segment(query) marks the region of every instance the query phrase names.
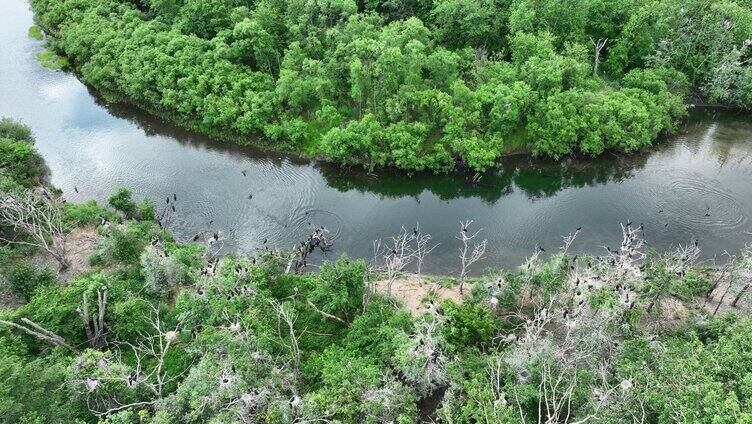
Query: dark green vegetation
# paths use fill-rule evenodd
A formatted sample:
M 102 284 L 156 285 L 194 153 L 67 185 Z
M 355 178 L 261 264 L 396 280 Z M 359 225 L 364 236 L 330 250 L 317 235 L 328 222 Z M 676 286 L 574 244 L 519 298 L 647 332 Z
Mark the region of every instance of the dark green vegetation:
M 89 203 L 64 206 L 63 219 L 68 227 L 97 226 L 99 240 L 90 260 L 93 266 L 62 285 L 55 281 L 55 274 L 21 260 L 25 247 L 4 243 L 1 282 L 28 302 L 0 310 L 0 422 L 215 423 L 412 423 L 431 419 L 443 423 L 636 423 L 752 423 L 752 323 L 747 292 L 752 274 L 752 250 L 746 249 L 720 274 L 695 262 L 700 250 L 696 245 L 646 257 L 639 229 L 625 227 L 623 245 L 600 257 L 573 257 L 563 249 L 544 260 L 537 251 L 518 269 L 490 272 L 468 285 L 462 304 L 438 300 L 429 292 L 422 308 L 413 316 L 400 306 L 400 300 L 372 292 L 372 280 L 379 278 L 368 263 L 343 257 L 305 275 L 285 273 L 288 252 L 265 250 L 251 256 L 216 256 L 210 242 L 181 243 L 152 220 L 155 207 L 138 207 L 127 190 L 119 190 L 108 201 L 115 211 Z M 1 195 L 38 189 L 43 176 L 11 172 Z M 21 126 L 3 120 L 0 133 L 13 142 L 30 143 L 31 134 Z M 0 235 L 10 237 L 12 230 L 2 225 Z
M 34 148 L 34 138 L 29 128 L 6 118 L 0 118 L 0 190 L 9 190 L 32 187 L 39 184 L 43 180 L 46 170 L 43 159 L 37 154 Z
M 69 57 L 84 80 L 114 101 L 130 102 L 204 132 L 245 142 L 257 137 L 268 141 L 268 147 L 291 150 L 343 163 L 445 172 L 460 164 L 480 171 L 492 165 L 504 151 L 520 149 L 557 158 L 574 153 L 598 155 L 606 151 L 631 152 L 650 145 L 662 133 L 673 130 L 689 94 L 742 108 L 752 107 L 752 73 L 749 66 L 752 12 L 749 1 L 611 0 L 464 0 L 386 1 L 260 0 L 256 1 L 154 0 L 31 0 L 37 21 L 48 35 L 49 45 Z

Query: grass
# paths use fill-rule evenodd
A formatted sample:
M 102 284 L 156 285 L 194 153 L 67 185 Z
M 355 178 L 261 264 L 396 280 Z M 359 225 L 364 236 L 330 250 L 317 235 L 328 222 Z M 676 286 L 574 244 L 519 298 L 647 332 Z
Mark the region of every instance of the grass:
M 41 30 L 38 26 L 34 25 L 32 25 L 28 30 L 28 36 L 33 39 L 37 40 L 41 40 L 45 37 L 44 36 Z
M 52 70 L 61 70 L 66 69 L 70 66 L 68 59 L 64 57 L 58 55 L 51 51 L 47 50 L 41 52 L 37 54 L 37 58 L 40 63 L 45 67 Z

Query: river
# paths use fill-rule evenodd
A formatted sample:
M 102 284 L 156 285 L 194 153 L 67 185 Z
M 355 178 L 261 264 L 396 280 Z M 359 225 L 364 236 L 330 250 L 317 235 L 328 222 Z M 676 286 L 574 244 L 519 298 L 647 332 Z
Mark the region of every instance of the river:
M 475 268 L 516 266 L 540 244 L 548 255 L 560 246 L 562 237 L 578 227 L 584 228 L 571 249 L 577 253 L 598 253 L 621 242 L 619 222 L 643 223 L 649 247 L 660 251 L 698 238 L 706 258 L 720 258 L 725 250 L 733 253 L 752 238 L 752 120 L 749 115 L 696 109 L 679 132 L 649 152 L 624 158 L 608 154 L 597 160 L 571 160 L 555 163 L 518 156 L 505 158 L 499 168 L 474 181 L 473 175 L 403 175 L 395 171 L 362 172 L 223 143 L 183 130 L 129 106 L 106 104 L 70 73 L 46 70 L 34 58 L 44 44 L 26 36 L 33 17 L 24 0 L 4 0 L 0 17 L 0 115 L 20 120 L 33 128 L 38 148 L 50 169 L 52 183 L 61 188 L 71 202 L 93 198 L 103 203 L 117 186 L 129 187 L 138 199 L 149 197 L 164 205 L 164 197 L 177 194 L 175 233 L 183 237 L 203 230 L 220 231 L 227 252 L 253 252 L 267 239 L 270 247 L 289 248 L 308 234 L 308 223 L 326 226 L 336 237 L 332 258 L 346 251 L 351 257 L 372 257 L 372 240 L 397 232 L 403 224 L 410 232 L 417 222 L 439 245 L 427 259 L 423 270 L 433 273 L 457 272 L 459 220 L 473 219 L 489 245 L 486 259 Z

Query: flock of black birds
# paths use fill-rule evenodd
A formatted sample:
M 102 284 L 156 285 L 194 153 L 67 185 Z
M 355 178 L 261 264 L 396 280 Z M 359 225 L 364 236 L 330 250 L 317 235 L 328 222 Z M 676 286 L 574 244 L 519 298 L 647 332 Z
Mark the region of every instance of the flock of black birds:
M 333 241 L 328 235 L 328 231 L 325 226 L 315 226 L 309 221 L 308 226 L 312 229 L 310 234 L 293 249 L 295 253 L 291 263 L 292 270 L 296 272 L 300 272 L 308 266 L 308 258 L 317 248 L 323 252 L 330 251 L 333 245 Z M 173 195 L 165 197 L 165 207 L 156 219 L 161 228 L 165 228 L 167 219 L 169 212 L 176 212 L 177 195 L 174 192 Z M 206 239 L 207 244 L 211 247 L 220 240 L 220 231 L 214 231 L 211 236 Z M 200 242 L 209 231 L 200 231 L 192 236 L 189 240 L 192 242 Z M 217 264 L 211 261 L 203 271 L 204 275 L 210 275 L 216 270 Z M 256 250 L 270 251 L 268 238 L 263 238 L 262 247 Z M 241 173 L 244 177 L 247 176 L 247 171 L 242 169 Z M 248 196 L 249 200 L 253 198 L 253 194 L 251 192 Z M 214 221 L 213 219 L 209 221 L 208 225 L 212 225 Z M 252 262 L 256 264 L 256 258 L 252 258 Z M 306 210 L 305 215 L 309 214 Z
M 292 267 L 297 273 L 307 267 L 308 256 L 318 248 L 323 252 L 330 251 L 334 243 L 328 236 L 328 230 L 323 226 L 319 227 L 314 227 L 312 231 L 305 240 L 300 242 L 295 248 L 296 256 L 293 260 Z M 176 213 L 177 194 L 173 192 L 172 196 L 166 196 L 166 207 L 159 215 L 156 220 L 161 228 L 166 227 L 166 223 L 168 212 Z M 220 237 L 220 233 L 215 231 L 207 241 L 210 246 L 219 241 Z M 195 234 L 190 240 L 192 242 L 198 242 L 207 231 L 203 231 Z M 110 223 L 106 218 L 101 217 L 100 226 L 109 227 Z M 269 251 L 268 238 L 264 238 L 262 245 L 264 250 Z M 706 206 L 704 217 L 710 217 L 710 206 Z M 539 244 L 535 249 L 541 252 L 546 252 L 545 248 Z M 462 233 L 467 233 L 468 229 L 463 225 L 461 229 Z M 413 227 L 413 234 L 417 236 L 418 232 L 417 227 Z M 243 177 L 247 177 L 247 170 L 241 170 Z M 248 197 L 249 200 L 253 199 L 253 194 L 249 192 Z M 77 186 L 73 187 L 75 193 L 79 193 Z M 658 214 L 663 214 L 664 210 L 659 208 Z M 632 224 L 631 219 L 626 225 L 629 228 Z M 578 227 L 575 232 L 580 232 L 583 227 Z M 668 228 L 669 222 L 665 222 L 664 228 Z M 208 224 L 212 225 L 215 220 L 210 220 Z M 611 253 L 613 251 L 608 247 L 605 248 Z M 308 226 L 311 227 L 312 223 L 308 221 Z M 643 227 L 642 223 L 639 228 L 641 231 Z M 308 211 L 304 213 L 308 216 Z M 391 252 L 396 254 L 396 251 Z

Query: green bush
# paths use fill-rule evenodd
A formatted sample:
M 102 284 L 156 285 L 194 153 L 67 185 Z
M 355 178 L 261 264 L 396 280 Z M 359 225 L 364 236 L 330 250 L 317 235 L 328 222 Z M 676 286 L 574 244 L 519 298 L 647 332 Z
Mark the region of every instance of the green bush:
M 132 199 L 132 195 L 131 191 L 124 187 L 120 187 L 109 197 L 108 202 L 110 206 L 123 213 L 127 217 L 131 217 L 137 212 L 137 206 Z
M 20 141 L 24 141 L 30 144 L 34 144 L 35 140 L 32 133 L 31 129 L 25 125 L 8 118 L 0 118 L 0 139 L 7 139 Z
M 115 213 L 100 206 L 93 200 L 89 200 L 81 203 L 66 203 L 63 207 L 63 220 L 68 227 L 87 226 L 95 226 L 101 223 L 102 218 L 112 221 L 116 220 Z
M 69 68 L 70 64 L 67 58 L 59 55 L 54 52 L 49 50 L 44 50 L 46 51 L 39 52 L 36 57 L 42 66 L 51 70 L 65 70 Z
M 156 204 L 150 199 L 144 199 L 137 205 L 137 215 L 140 220 L 145 221 L 154 221 L 156 216 Z
M 22 261 L 9 266 L 8 275 L 10 286 L 14 293 L 26 300 L 29 301 L 38 287 L 51 285 L 56 282 L 54 273 L 48 268 L 40 268 L 26 261 Z
M 28 36 L 33 39 L 37 40 L 41 40 L 45 37 L 44 36 L 41 30 L 38 26 L 34 25 L 32 25 L 28 30 Z
M 1 174 L 21 186 L 28 187 L 39 184 L 46 172 L 46 167 L 43 160 L 37 153 L 33 145 L 25 140 L 17 140 L 6 138 L 0 138 L 0 167 L 3 171 Z

